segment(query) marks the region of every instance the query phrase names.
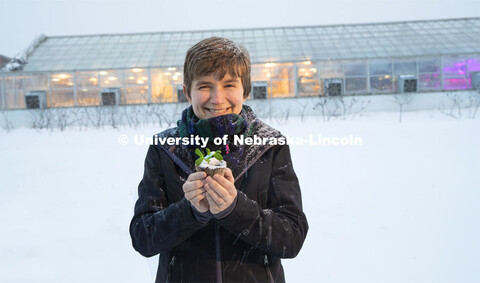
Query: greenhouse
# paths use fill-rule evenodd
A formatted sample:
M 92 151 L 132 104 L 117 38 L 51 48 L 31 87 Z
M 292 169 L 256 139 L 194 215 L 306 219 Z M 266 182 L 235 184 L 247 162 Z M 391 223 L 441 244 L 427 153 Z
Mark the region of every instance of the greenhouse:
M 475 89 L 480 81 L 480 18 L 345 25 L 288 27 L 222 30 L 67 36 L 40 36 L 25 51 L 13 58 L 0 74 L 0 109 L 15 109 L 163 103 L 185 102 L 182 89 L 184 56 L 188 48 L 200 40 L 212 36 L 219 36 L 229 38 L 244 46 L 250 53 L 252 65 L 252 92 L 249 99 L 263 99 L 291 97 L 389 94 L 407 92 L 432 92 Z

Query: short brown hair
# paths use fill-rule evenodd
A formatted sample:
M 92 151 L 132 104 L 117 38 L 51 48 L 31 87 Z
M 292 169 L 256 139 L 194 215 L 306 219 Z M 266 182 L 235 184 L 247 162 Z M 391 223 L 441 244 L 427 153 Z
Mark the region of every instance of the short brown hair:
M 199 42 L 190 48 L 187 52 L 184 65 L 184 83 L 186 90 L 186 95 L 190 97 L 192 83 L 195 78 L 202 76 L 207 76 L 219 71 L 221 80 L 228 73 L 233 77 L 237 77 L 241 79 L 244 92 L 243 97 L 246 98 L 249 94 L 251 90 L 251 71 L 250 58 L 248 52 L 245 48 L 226 38 L 214 37 L 210 37 Z

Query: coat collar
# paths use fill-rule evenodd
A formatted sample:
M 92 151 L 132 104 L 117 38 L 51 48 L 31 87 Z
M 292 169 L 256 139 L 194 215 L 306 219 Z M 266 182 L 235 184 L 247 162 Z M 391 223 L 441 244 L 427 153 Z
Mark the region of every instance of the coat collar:
M 235 142 L 234 137 L 230 137 L 228 143 L 230 151 L 227 155 L 225 145 L 216 146 L 212 143 L 207 144 L 208 149 L 215 150 L 220 149 L 227 163 L 227 167 L 231 169 L 236 182 L 268 149 L 274 146 L 276 140 L 278 143 L 279 138 L 285 138 L 279 131 L 273 128 L 256 117 L 254 120 L 255 126 L 248 135 L 251 139 L 256 137 L 266 139 L 266 143 L 257 144 L 247 145 L 241 145 Z M 188 175 L 195 171 L 195 166 L 194 162 L 196 158 L 193 147 L 180 144 L 172 146 L 157 144 L 172 160 L 175 163 Z M 179 137 L 179 127 L 174 127 L 161 132 L 156 135 L 158 138 Z M 245 134 L 243 137 L 246 138 Z

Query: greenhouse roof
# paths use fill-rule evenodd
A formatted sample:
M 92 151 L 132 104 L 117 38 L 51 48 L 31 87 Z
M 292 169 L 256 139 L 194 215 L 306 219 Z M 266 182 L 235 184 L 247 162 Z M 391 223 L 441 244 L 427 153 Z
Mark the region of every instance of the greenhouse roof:
M 480 18 L 459 19 L 363 24 L 266 28 L 173 32 L 68 36 L 55 36 L 43 38 L 28 52 L 23 71 L 31 72 L 44 71 L 61 71 L 161 67 L 183 66 L 185 54 L 188 48 L 200 40 L 212 36 L 219 36 L 229 38 L 246 47 L 250 54 L 252 63 L 313 61 L 422 56 L 473 53 L 480 53 Z

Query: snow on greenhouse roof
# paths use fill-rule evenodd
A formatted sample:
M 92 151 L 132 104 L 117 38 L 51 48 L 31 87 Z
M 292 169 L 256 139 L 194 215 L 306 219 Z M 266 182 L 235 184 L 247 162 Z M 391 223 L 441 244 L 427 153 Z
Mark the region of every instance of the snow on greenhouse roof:
M 212 36 L 227 37 L 246 47 L 250 54 L 252 63 L 281 62 L 293 62 L 375 58 L 421 56 L 472 53 L 480 53 L 480 18 L 458 19 L 368 24 L 266 28 L 177 32 L 68 36 L 49 36 L 31 51 L 22 70 L 26 72 L 87 70 L 182 66 L 187 49 L 200 40 Z

